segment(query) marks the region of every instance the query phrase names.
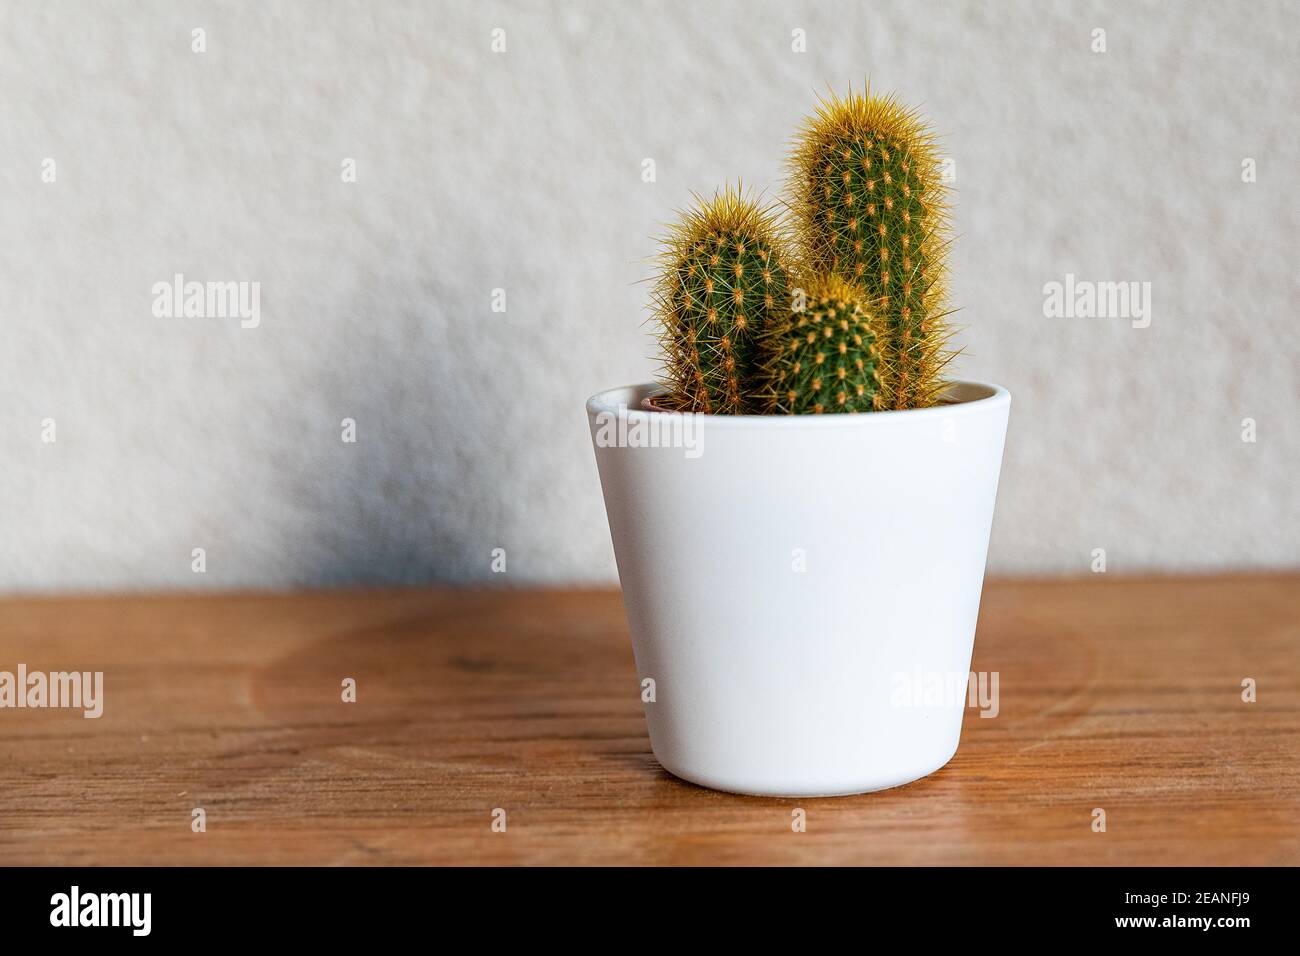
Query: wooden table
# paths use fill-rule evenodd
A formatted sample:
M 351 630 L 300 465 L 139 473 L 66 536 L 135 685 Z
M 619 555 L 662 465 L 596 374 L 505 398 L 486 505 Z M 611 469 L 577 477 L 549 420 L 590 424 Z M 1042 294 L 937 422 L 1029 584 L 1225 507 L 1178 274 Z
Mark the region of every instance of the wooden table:
M 0 670 L 103 670 L 106 707 L 97 721 L 68 710 L 0 710 L 0 863 L 65 864 L 733 864 L 1300 864 L 1300 576 L 1128 579 L 1099 576 L 1064 582 L 989 581 L 985 593 L 973 669 L 1000 672 L 1000 715 L 989 720 L 968 709 L 960 751 L 943 771 L 907 787 L 865 796 L 804 801 L 730 796 L 681 782 L 659 768 L 649 747 L 620 599 L 616 592 L 429 591 L 9 600 L 0 603 Z M 792 809 L 806 810 L 807 832 L 792 832 Z M 342 701 L 342 680 L 357 680 L 357 702 Z M 1244 678 L 1256 680 L 1258 701 L 1242 702 Z M 192 832 L 193 809 L 205 810 L 206 832 Z M 1092 831 L 1094 808 L 1106 811 L 1106 832 Z M 506 832 L 492 830 L 495 808 L 505 810 Z

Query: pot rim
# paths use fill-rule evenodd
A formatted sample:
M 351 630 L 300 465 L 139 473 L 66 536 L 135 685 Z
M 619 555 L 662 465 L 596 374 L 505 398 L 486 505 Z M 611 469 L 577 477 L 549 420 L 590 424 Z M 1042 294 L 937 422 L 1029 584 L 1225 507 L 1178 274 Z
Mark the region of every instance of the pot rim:
M 1009 406 L 1011 401 L 1010 392 L 1000 385 L 972 380 L 950 380 L 947 389 L 965 395 L 952 403 L 927 408 L 844 414 L 802 415 L 723 415 L 642 409 L 640 399 L 663 391 L 662 386 L 652 383 L 629 385 L 604 390 L 590 397 L 586 403 L 587 413 L 593 417 L 601 414 L 626 415 L 629 420 L 654 415 L 690 415 L 707 422 L 709 428 L 747 429 L 848 428 L 879 428 L 904 423 L 981 414 Z

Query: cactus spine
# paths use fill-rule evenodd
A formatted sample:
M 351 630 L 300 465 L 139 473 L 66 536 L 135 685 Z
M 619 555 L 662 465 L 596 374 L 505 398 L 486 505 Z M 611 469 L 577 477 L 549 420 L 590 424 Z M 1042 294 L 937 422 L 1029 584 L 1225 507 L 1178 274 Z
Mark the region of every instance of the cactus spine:
M 943 387 L 940 372 L 952 356 L 944 350 L 949 335 L 943 310 L 944 254 L 947 237 L 947 211 L 939 161 L 930 132 L 918 116 L 891 97 L 873 96 L 870 91 L 825 99 L 800 132 L 789 162 L 791 200 L 802 253 L 813 272 L 831 272 L 859 287 L 878 316 L 883 375 L 881 407 L 899 409 L 933 405 Z
M 719 414 L 739 414 L 762 410 L 758 386 L 760 369 L 765 353 L 764 340 L 784 324 L 784 311 L 788 307 L 786 267 L 780 245 L 779 226 L 775 212 L 746 196 L 739 187 L 728 187 L 706 200 L 698 196 L 693 207 L 683 212 L 662 248 L 660 279 L 653 294 L 666 358 L 663 380 L 669 391 L 659 402 L 678 410 Z
M 795 301 L 783 330 L 768 341 L 773 356 L 767 367 L 772 412 L 790 414 L 873 411 L 882 407 L 883 399 L 872 318 L 861 290 L 836 276 L 828 275 L 810 278 L 792 293 Z

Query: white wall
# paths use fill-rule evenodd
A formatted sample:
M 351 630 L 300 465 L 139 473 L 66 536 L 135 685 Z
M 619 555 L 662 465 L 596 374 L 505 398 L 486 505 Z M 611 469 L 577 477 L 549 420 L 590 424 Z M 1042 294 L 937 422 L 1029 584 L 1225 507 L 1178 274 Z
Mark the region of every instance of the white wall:
M 1283 2 L 918 4 L 858 0 L 808 3 L 87 3 L 6 3 L 0 11 L 0 462 L 0 589 L 231 587 L 486 579 L 491 548 L 506 547 L 512 582 L 612 581 L 614 567 L 581 403 L 594 390 L 651 376 L 654 344 L 643 324 L 653 236 L 674 207 L 730 178 L 775 187 L 787 140 L 819 89 L 864 79 L 924 106 L 957 165 L 952 294 L 966 329 L 960 374 L 1007 384 L 1015 400 L 990 564 L 993 572 L 1087 572 L 1091 548 L 1106 547 L 1110 571 L 1276 567 L 1300 564 L 1298 520 L 1297 95 L 1296 9 Z M 1136 330 L 1124 319 L 1045 319 L 1042 286 L 1071 272 L 1085 279 L 1150 281 L 1153 324 Z M 243 330 L 236 319 L 154 317 L 152 285 L 179 272 L 191 279 L 261 282 L 261 326 Z M 191 573 L 191 548 L 207 549 L 207 575 Z M 358 443 L 340 442 L 342 418 L 357 420 Z M 507 289 L 507 313 L 490 311 L 494 287 Z M 343 158 L 356 158 L 358 182 L 341 182 Z M 1242 183 L 1242 158 L 1256 159 L 1258 182 Z M 207 52 L 191 51 L 192 28 L 206 29 Z M 806 30 L 807 53 L 791 52 L 792 29 Z M 1244 417 L 1257 420 L 1258 441 L 1240 440 Z M 506 53 L 489 49 L 494 27 L 506 29 Z M 1094 27 L 1106 29 L 1107 52 L 1091 52 Z M 656 160 L 657 182 L 641 181 L 644 157 Z M 44 419 L 56 420 L 56 442 L 41 441 Z M 44 158 L 55 159 L 56 181 L 42 182 Z

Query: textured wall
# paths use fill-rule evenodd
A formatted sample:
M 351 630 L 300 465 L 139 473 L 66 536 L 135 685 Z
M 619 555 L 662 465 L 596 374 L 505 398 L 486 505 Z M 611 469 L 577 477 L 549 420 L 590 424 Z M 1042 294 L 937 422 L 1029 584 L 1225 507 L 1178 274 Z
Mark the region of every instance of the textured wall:
M 730 177 L 775 187 L 787 139 L 820 88 L 864 79 L 924 106 L 957 166 L 953 292 L 967 352 L 958 371 L 1008 385 L 1015 400 L 991 555 L 994 572 L 1087 571 L 1093 547 L 1107 548 L 1109 570 L 1295 566 L 1298 562 L 1297 315 L 1297 13 L 1285 2 L 936 4 L 846 1 L 835 3 L 247 3 L 6 3 L 0 13 L 0 311 L 0 589 L 237 587 L 487 579 L 491 548 L 506 547 L 511 581 L 612 580 L 613 564 L 582 404 L 590 392 L 651 376 L 653 345 L 643 324 L 651 237 L 673 208 Z M 155 317 L 152 285 L 173 277 L 260 282 L 260 326 L 244 330 L 237 319 Z M 1066 277 L 1151 282 L 1153 320 L 1044 318 L 1043 285 Z M 207 574 L 191 573 L 192 548 L 206 548 Z M 341 419 L 356 419 L 357 443 L 341 442 Z M 491 311 L 492 289 L 506 289 L 506 313 Z M 1257 182 L 1242 182 L 1243 158 L 1256 160 Z M 1257 442 L 1241 441 L 1245 417 L 1256 419 Z M 193 28 L 206 30 L 206 53 L 192 51 Z M 806 30 L 807 52 L 791 51 L 794 29 Z M 1092 52 L 1095 27 L 1106 29 L 1106 53 Z M 343 159 L 356 160 L 356 183 L 342 181 Z M 656 182 L 641 181 L 645 157 L 656 160 Z M 506 30 L 506 52 L 489 48 L 496 27 Z

